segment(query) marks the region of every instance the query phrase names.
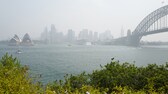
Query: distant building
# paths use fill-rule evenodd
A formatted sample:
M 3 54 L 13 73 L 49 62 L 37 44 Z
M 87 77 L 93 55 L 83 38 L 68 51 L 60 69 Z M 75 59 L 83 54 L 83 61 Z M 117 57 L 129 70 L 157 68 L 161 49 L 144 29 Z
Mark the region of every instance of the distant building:
M 41 34 L 41 41 L 45 43 L 49 43 L 49 33 L 47 28 L 47 26 Z
M 22 40 L 15 34 L 13 38 L 9 41 L 9 45 L 12 46 L 20 46 L 18 45 L 27 46 L 32 46 L 33 44 L 33 43 L 28 33 L 26 33 L 23 38 Z
M 88 40 L 89 38 L 88 29 L 82 29 L 84 30 L 80 31 L 79 36 L 78 35 L 79 40 Z
M 69 42 L 73 42 L 75 39 L 75 32 L 71 29 L 69 29 L 67 35 L 67 41 Z
M 131 31 L 132 30 L 128 29 L 127 34 L 127 36 L 131 36 Z
M 49 43 L 50 44 L 54 44 L 63 43 L 64 42 L 66 38 L 63 33 L 64 32 L 58 32 L 57 28 L 56 30 L 54 23 L 53 25 L 52 23 L 49 29 L 47 29 L 47 26 L 41 34 L 41 42 L 48 44 Z
M 98 32 L 94 32 L 93 37 L 93 41 L 97 41 L 98 39 Z
M 101 33 L 99 37 L 101 41 L 109 41 L 113 39 L 113 37 L 110 30 L 106 30 L 105 32 Z
M 124 37 L 124 30 L 122 26 L 121 31 L 121 37 Z
M 32 46 L 33 44 L 33 43 L 28 33 L 26 33 L 23 38 L 21 44 L 21 45 L 26 46 Z
M 51 29 L 49 33 L 49 35 L 50 41 L 49 39 L 50 43 L 55 43 L 57 39 L 57 31 L 54 24 L 51 24 Z
M 55 38 L 54 38 L 56 43 L 60 43 L 64 41 L 64 36 L 63 32 L 57 32 Z
M 93 39 L 93 32 L 91 31 L 89 31 L 88 38 L 89 36 L 89 41 L 91 41 L 92 43 Z
M 15 34 L 13 38 L 9 41 L 9 45 L 12 46 L 16 46 L 20 45 L 21 41 L 21 39 Z

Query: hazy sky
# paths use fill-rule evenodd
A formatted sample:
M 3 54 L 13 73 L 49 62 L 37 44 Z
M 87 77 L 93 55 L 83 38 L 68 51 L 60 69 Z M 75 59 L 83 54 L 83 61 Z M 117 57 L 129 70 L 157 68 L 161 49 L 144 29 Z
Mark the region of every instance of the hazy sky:
M 9 39 L 15 34 L 18 34 L 21 38 L 23 37 L 25 33 L 29 33 L 31 37 L 35 39 L 40 37 L 40 33 L 44 31 L 42 30 L 47 26 L 49 29 L 51 24 L 54 24 L 57 30 L 66 33 L 68 29 L 72 29 L 77 32 L 78 32 L 83 29 L 88 29 L 94 31 L 100 32 L 104 32 L 106 30 L 111 30 L 112 33 L 115 38 L 120 36 L 122 26 L 125 32 L 130 28 L 132 32 L 143 18 L 153 11 L 162 6 L 168 4 L 168 1 L 165 0 L 0 0 L 0 40 Z M 160 34 L 152 35 L 148 37 L 147 37 L 143 39 L 155 40 L 159 41 L 160 40 L 166 40 L 166 38 L 168 42 L 168 33 L 162 33 L 164 34 Z M 164 4 L 161 2 L 165 2 Z

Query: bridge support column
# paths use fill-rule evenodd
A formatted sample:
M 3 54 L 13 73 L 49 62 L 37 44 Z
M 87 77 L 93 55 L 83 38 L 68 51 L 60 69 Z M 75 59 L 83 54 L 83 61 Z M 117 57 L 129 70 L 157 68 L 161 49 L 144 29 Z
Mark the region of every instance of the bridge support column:
M 126 44 L 128 46 L 132 46 L 136 47 L 140 46 L 140 40 L 141 38 L 137 36 L 138 37 L 134 36 L 129 36 L 131 37 L 127 37 Z

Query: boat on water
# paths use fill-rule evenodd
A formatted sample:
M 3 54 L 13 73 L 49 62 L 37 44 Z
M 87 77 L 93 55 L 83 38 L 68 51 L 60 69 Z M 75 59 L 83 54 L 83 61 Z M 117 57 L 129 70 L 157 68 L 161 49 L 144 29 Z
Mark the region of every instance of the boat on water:
M 73 46 L 70 44 L 68 44 L 68 46 Z
M 85 45 L 90 46 L 93 44 L 90 42 L 86 42 Z
M 21 54 L 23 52 L 21 50 L 17 50 L 16 53 L 17 54 Z

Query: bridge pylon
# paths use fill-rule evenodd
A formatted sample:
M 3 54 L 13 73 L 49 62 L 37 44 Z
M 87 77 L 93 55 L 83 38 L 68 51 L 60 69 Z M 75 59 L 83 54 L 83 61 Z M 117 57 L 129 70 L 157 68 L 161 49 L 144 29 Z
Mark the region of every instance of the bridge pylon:
M 140 40 L 141 38 L 137 36 L 128 36 L 126 40 L 126 45 L 128 46 L 132 46 L 136 47 L 140 46 Z

